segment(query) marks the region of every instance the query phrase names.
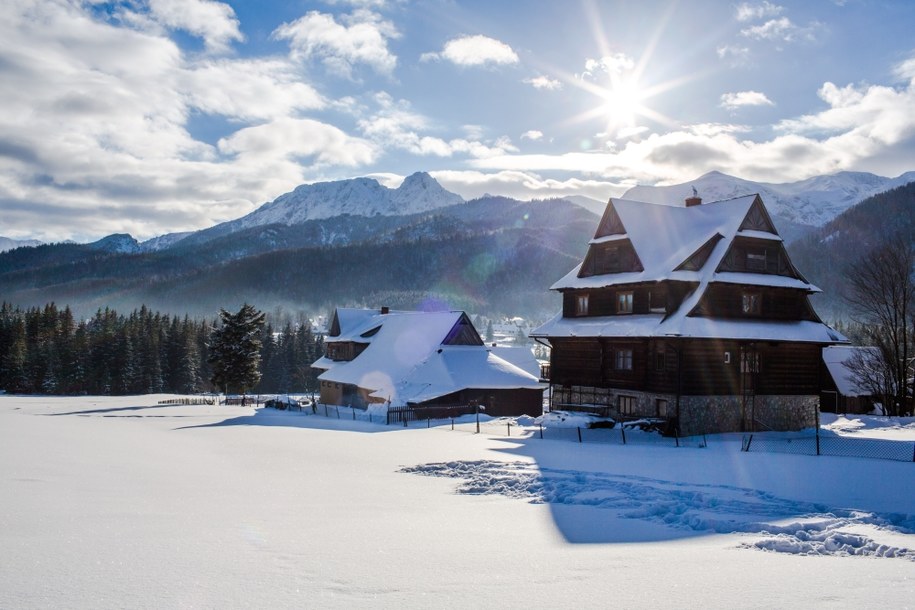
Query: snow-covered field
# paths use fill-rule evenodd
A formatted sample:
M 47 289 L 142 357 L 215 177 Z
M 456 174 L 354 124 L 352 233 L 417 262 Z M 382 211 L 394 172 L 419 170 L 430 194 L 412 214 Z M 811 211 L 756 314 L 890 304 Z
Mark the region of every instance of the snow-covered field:
M 298 413 L 225 406 L 156 406 L 161 396 L 64 398 L 0 396 L 0 608 L 339 608 L 742 607 L 914 607 L 915 596 L 915 463 L 741 452 L 738 436 L 710 437 L 707 448 L 593 444 L 472 434 L 447 427 L 406 429 Z M 864 418 L 832 418 L 824 424 L 845 434 L 880 433 Z M 915 441 L 915 427 L 904 421 L 887 434 Z

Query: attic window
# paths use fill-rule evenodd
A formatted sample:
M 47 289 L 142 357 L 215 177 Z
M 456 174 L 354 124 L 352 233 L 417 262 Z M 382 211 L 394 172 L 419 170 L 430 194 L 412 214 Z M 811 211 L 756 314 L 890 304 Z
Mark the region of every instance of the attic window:
M 381 325 L 379 325 L 359 335 L 363 338 L 368 338 L 373 336 L 379 332 L 381 328 Z
M 744 315 L 761 315 L 761 294 L 757 292 L 744 292 L 742 295 L 742 301 L 741 310 Z
M 769 258 L 767 249 L 757 249 L 755 250 L 748 250 L 746 254 L 746 266 L 747 270 L 758 271 L 766 271 L 767 267 L 767 263 Z
M 589 297 L 588 293 L 576 295 L 575 306 L 575 312 L 577 316 L 584 316 L 588 315 Z
M 617 292 L 617 305 L 616 309 L 618 314 L 631 314 L 633 311 L 633 292 L 631 291 Z

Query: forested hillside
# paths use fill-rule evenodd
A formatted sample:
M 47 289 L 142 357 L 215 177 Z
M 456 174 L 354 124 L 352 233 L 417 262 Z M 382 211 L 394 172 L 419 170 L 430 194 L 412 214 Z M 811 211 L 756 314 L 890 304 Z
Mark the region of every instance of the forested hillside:
M 177 315 L 208 316 L 221 307 L 232 309 L 247 300 L 268 311 L 275 307 L 311 312 L 328 311 L 337 306 L 358 305 L 415 308 L 436 300 L 439 305 L 494 316 L 505 313 L 540 319 L 554 312 L 560 302 L 548 287 L 580 262 L 598 220 L 594 214 L 563 200 L 530 202 L 491 197 L 422 214 L 398 217 L 339 217 L 292 226 L 274 225 L 255 228 L 195 244 L 193 236 L 168 249 L 155 252 L 129 253 L 102 251 L 87 246 L 63 245 L 23 248 L 0 255 L 0 285 L 5 299 L 22 307 L 39 307 L 48 302 L 67 303 L 80 318 L 107 307 L 129 311 L 144 305 Z
M 822 289 L 825 293 L 814 297 L 812 301 L 820 314 L 829 319 L 838 319 L 847 316 L 847 309 L 841 297 L 846 293 L 845 273 L 849 265 L 877 245 L 901 235 L 915 244 L 915 182 L 874 196 L 849 209 L 812 234 L 789 245 L 788 249 L 794 263 L 807 279 Z

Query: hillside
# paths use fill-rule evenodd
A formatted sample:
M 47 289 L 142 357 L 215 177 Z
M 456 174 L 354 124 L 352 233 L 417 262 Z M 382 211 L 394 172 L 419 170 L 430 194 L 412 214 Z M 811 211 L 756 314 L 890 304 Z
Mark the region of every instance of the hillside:
M 0 277 L 5 299 L 27 307 L 52 301 L 69 304 L 79 316 L 107 306 L 126 311 L 142 305 L 176 314 L 211 315 L 221 307 L 234 307 L 246 300 L 265 310 L 280 306 L 295 310 L 329 309 L 338 305 L 388 305 L 401 308 L 420 307 L 431 298 L 445 305 L 485 314 L 517 314 L 540 319 L 558 308 L 558 297 L 548 291 L 549 285 L 579 262 L 597 223 L 597 216 L 563 200 L 521 202 L 505 198 L 484 198 L 428 212 L 404 216 L 340 217 L 310 221 L 290 227 L 278 224 L 254 227 L 195 245 L 184 241 L 162 251 L 142 252 L 98 248 L 98 244 L 43 246 L 0 254 Z
M 872 248 L 897 236 L 902 236 L 915 244 L 915 182 L 873 196 L 844 212 L 821 228 L 804 238 L 789 245 L 789 253 L 798 269 L 813 283 L 825 292 L 814 297 L 812 301 L 819 312 L 829 318 L 843 317 L 848 314 L 841 298 L 845 290 L 844 274 L 847 267 Z

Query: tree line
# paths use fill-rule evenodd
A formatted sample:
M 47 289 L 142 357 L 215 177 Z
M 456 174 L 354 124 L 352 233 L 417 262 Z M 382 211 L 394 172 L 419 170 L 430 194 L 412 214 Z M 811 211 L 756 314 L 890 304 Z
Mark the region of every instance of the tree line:
M 25 309 L 3 302 L 0 306 L 0 389 L 10 393 L 77 395 L 115 395 L 157 393 L 192 394 L 226 389 L 218 374 L 221 361 L 213 351 L 214 341 L 225 326 L 222 319 L 202 320 L 154 312 L 144 306 L 125 315 L 108 308 L 100 309 L 89 319 L 77 320 L 69 307 L 60 308 L 54 304 Z M 313 333 L 309 323 L 293 325 L 290 321 L 277 330 L 269 322 L 257 326 L 256 353 L 249 354 L 256 365 L 259 379 L 245 390 L 258 393 L 306 392 L 317 388 L 316 373 L 309 365 L 323 355 L 323 339 Z

